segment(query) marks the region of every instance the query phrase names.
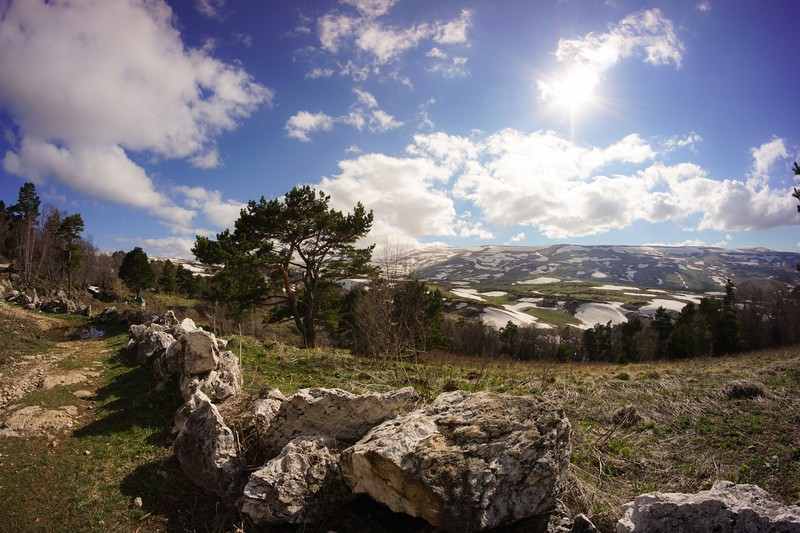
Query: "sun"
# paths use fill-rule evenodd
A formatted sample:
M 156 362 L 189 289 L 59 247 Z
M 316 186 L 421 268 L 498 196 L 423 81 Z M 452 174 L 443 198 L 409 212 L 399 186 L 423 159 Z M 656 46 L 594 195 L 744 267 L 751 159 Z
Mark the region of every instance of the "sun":
M 576 66 L 570 70 L 564 78 L 553 83 L 552 88 L 553 99 L 557 104 L 566 108 L 573 112 L 583 105 L 593 102 L 594 90 L 599 81 L 599 77 L 593 68 L 586 66 Z

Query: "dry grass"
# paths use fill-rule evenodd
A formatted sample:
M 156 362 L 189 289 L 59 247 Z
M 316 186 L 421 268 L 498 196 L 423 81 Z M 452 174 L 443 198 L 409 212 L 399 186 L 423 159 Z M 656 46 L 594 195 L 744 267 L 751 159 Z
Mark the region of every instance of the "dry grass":
M 336 386 L 356 393 L 411 385 L 431 399 L 444 390 L 457 389 L 543 396 L 563 406 L 573 425 L 573 453 L 563 502 L 573 513 L 584 512 L 603 530 L 611 531 L 619 515 L 619 506 L 641 493 L 653 490 L 691 492 L 709 488 L 716 479 L 758 484 L 786 503 L 800 501 L 800 347 L 755 352 L 735 357 L 621 365 L 594 363 L 561 364 L 458 357 L 439 354 L 416 361 L 366 360 L 331 351 L 300 351 L 280 345 L 267 350 L 253 347 L 243 357 L 250 387 L 277 386 L 287 395 L 304 386 Z M 743 382 L 762 384 L 766 394 L 746 399 L 727 398 L 725 389 Z M 641 419 L 633 424 L 613 414 L 624 407 L 632 408 Z

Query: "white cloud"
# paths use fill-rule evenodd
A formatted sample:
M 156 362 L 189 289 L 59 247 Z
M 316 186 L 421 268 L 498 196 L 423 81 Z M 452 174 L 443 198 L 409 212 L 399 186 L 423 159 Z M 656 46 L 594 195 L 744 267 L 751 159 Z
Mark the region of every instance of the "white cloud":
M 444 44 L 461 44 L 468 43 L 468 30 L 470 29 L 472 21 L 472 12 L 467 9 L 463 9 L 458 19 L 445 23 L 437 23 L 435 26 L 435 35 L 434 40 L 439 43 Z
M 467 161 L 478 159 L 482 147 L 469 138 L 455 135 L 449 135 L 442 132 L 436 132 L 429 134 L 417 134 L 413 136 L 413 143 L 406 147 L 406 152 L 414 156 L 428 157 L 434 160 L 451 174 L 464 165 Z
M 703 0 L 697 4 L 696 9 L 701 12 L 705 13 L 710 11 L 712 9 L 711 2 L 708 0 Z
M 448 59 L 448 54 L 442 50 L 434 46 L 430 51 L 426 53 L 426 57 L 429 57 L 444 60 Z
M 424 102 L 424 103 L 419 105 L 417 114 L 418 128 L 421 129 L 433 129 L 435 125 L 429 114 L 429 110 L 432 105 L 436 103 L 436 101 L 433 97 Z
M 341 117 L 338 119 L 343 123 L 349 125 L 355 128 L 360 131 L 366 127 L 367 121 L 364 111 L 361 109 L 353 109 L 348 114 Z
M 736 180 L 726 180 L 721 183 L 715 181 L 711 187 L 702 188 L 708 194 L 698 202 L 703 208 L 703 217 L 697 229 L 734 230 L 762 230 L 774 227 L 796 224 L 796 214 L 795 203 L 787 191 L 773 191 L 768 187 L 764 186 L 756 190 L 747 184 Z
M 724 231 L 755 230 L 793 224 L 796 211 L 788 190 L 772 190 L 766 183 L 755 188 L 744 179 L 719 181 L 711 178 L 706 170 L 694 163 L 684 162 L 672 165 L 657 162 L 660 153 L 634 133 L 604 147 L 580 144 L 548 131 L 524 132 L 509 129 L 487 136 L 460 137 L 439 132 L 414 135 L 414 142 L 406 148 L 408 159 L 371 154 L 340 162 L 341 174 L 323 180 L 318 186 L 332 195 L 340 209 L 350 208 L 357 200 L 375 211 L 376 226 L 418 241 L 433 236 L 491 239 L 496 228 L 527 226 L 554 240 L 598 234 L 642 222 L 652 223 L 671 222 L 686 230 L 713 230 Z M 774 160 L 777 146 L 774 140 L 753 151 L 757 161 Z M 677 144 L 698 140 L 691 135 L 674 139 Z M 510 242 L 523 240 L 529 232 L 519 231 Z M 627 169 L 625 173 L 608 172 L 619 168 Z M 481 216 L 473 218 L 469 211 L 478 211 Z
M 17 152 L 8 151 L 3 160 L 4 169 L 9 173 L 25 177 L 37 184 L 45 184 L 56 176 L 59 182 L 86 196 L 143 209 L 179 227 L 189 226 L 195 212 L 178 207 L 165 195 L 155 190 L 152 182 L 142 168 L 133 163 L 120 146 L 89 146 L 70 149 L 26 136 Z
M 439 74 L 448 79 L 459 77 L 464 77 L 470 74 L 469 70 L 466 65 L 468 61 L 468 58 L 460 56 L 455 56 L 449 62 L 444 60 L 431 63 L 427 70 L 432 73 Z
M 233 229 L 236 221 L 240 217 L 241 211 L 245 206 L 245 204 L 234 200 L 223 200 L 221 191 L 211 190 L 200 187 L 177 186 L 172 189 L 176 193 L 185 197 L 184 205 L 188 208 L 202 212 L 211 224 L 220 229 L 228 228 Z
M 332 77 L 334 73 L 333 69 L 329 67 L 322 68 L 320 67 L 315 67 L 304 76 L 308 79 L 327 78 Z
M 342 3 L 350 5 L 356 8 L 362 15 L 369 17 L 377 17 L 386 14 L 389 10 L 396 2 L 396 0 L 341 0 Z
M 119 242 L 132 244 L 143 247 L 152 257 L 179 258 L 193 260 L 194 256 L 191 250 L 194 246 L 196 240 L 192 237 L 166 237 L 168 238 L 150 239 L 118 239 Z
M 397 120 L 391 115 L 382 110 L 373 110 L 369 118 L 369 129 L 373 132 L 384 132 L 399 128 L 403 125 L 403 122 Z
M 417 46 L 419 42 L 430 36 L 431 30 L 427 24 L 422 24 L 399 30 L 376 23 L 372 23 L 363 28 L 355 42 L 359 49 L 371 53 L 378 64 L 386 63 L 399 56 L 409 49 Z
M 323 131 L 330 131 L 333 127 L 334 123 L 334 119 L 323 112 L 311 113 L 307 111 L 300 111 L 288 119 L 284 127 L 288 136 L 304 142 L 310 142 L 311 140 L 308 134 L 312 132 Z
M 379 108 L 377 100 L 371 93 L 355 87 L 353 91 L 358 99 L 354 102 L 347 114 L 337 117 L 333 117 L 321 112 L 313 114 L 306 111 L 300 111 L 289 119 L 285 126 L 288 136 L 306 142 L 310 142 L 310 133 L 320 131 L 330 131 L 338 123 L 345 124 L 355 128 L 360 131 L 365 128 L 374 133 L 381 133 L 402 127 L 403 123 L 390 114 Z
M 200 13 L 209 18 L 219 19 L 223 18 L 222 13 L 226 3 L 226 0 L 195 0 L 195 7 Z
M 20 135 L 19 144 L 3 158 L 6 170 L 37 182 L 60 183 L 89 196 L 145 209 L 179 228 L 188 224 L 194 213 L 172 205 L 157 189 L 151 177 L 127 155 L 134 152 L 152 158 L 183 158 L 202 168 L 220 164 L 215 139 L 222 132 L 230 130 L 264 104 L 271 105 L 274 91 L 256 82 L 240 65 L 214 59 L 209 48 L 185 48 L 169 5 L 160 0 L 141 1 L 125 0 L 85 0 L 78 2 L 47 2 L 32 0 L 8 5 L 0 22 L 0 102 L 15 118 Z M 217 1 L 197 5 L 219 9 L 224 3 Z
M 178 31 L 171 25 L 172 12 L 163 2 L 95 1 L 44 4 L 35 1 L 13 3 L 0 24 L 4 44 L 0 51 L 0 94 L 19 119 L 21 129 L 27 134 L 46 140 L 57 139 L 68 143 L 118 144 L 129 150 L 148 151 L 167 157 L 189 157 L 206 151 L 208 145 L 219 132 L 235 128 L 237 120 L 248 116 L 263 103 L 270 103 L 273 95 L 271 90 L 258 84 L 240 67 L 224 63 L 197 49 L 184 49 Z
M 488 230 L 479 222 L 472 221 L 468 215 L 467 217 L 461 216 L 456 223 L 457 235 L 462 238 L 473 238 L 487 241 L 494 238 L 494 234 Z
M 590 33 L 582 38 L 560 40 L 555 55 L 559 61 L 578 64 L 587 64 L 601 70 L 606 70 L 620 61 L 643 51 L 645 55 L 644 61 L 656 66 L 671 63 L 680 69 L 684 46 L 677 36 L 672 21 L 664 17 L 658 7 L 649 10 L 634 13 L 624 18 L 616 25 L 610 27 L 609 32 L 601 34 Z
M 216 148 L 211 148 L 205 153 L 196 155 L 190 159 L 191 164 L 196 167 L 206 169 L 215 168 L 220 166 L 219 154 Z
M 357 13 L 353 14 L 331 11 L 320 17 L 317 22 L 317 31 L 322 51 L 335 56 L 349 54 L 348 57 L 337 60 L 340 75 L 349 76 L 360 82 L 371 76 L 380 76 L 411 86 L 411 81 L 398 71 L 400 61 L 408 51 L 420 47 L 422 43 L 437 44 L 427 53 L 432 57 L 436 56 L 440 59 L 446 59 L 448 53 L 440 47 L 447 46 L 457 46 L 462 49 L 470 46 L 468 35 L 472 23 L 470 10 L 462 10 L 457 18 L 449 21 L 425 21 L 403 26 L 389 25 L 382 17 L 387 14 L 395 2 L 390 0 L 346 0 L 342 2 L 356 8 Z M 450 76 L 465 75 L 466 57 L 462 57 L 429 70 Z M 319 59 L 307 54 L 304 58 L 312 62 L 311 72 L 320 72 L 321 67 L 314 63 Z
M 621 61 L 642 53 L 644 62 L 657 66 L 671 63 L 677 68 L 681 68 L 684 46 L 676 33 L 672 21 L 664 17 L 658 8 L 630 14 L 615 25 L 611 25 L 606 33 L 590 33 L 580 38 L 559 40 L 555 54 L 556 59 L 568 66 L 567 73 L 557 80 L 539 80 L 540 97 L 545 101 L 567 88 L 578 87 L 590 92 L 601 80 L 603 73 Z M 578 75 L 581 79 L 571 79 Z
M 666 152 L 670 152 L 680 148 L 688 147 L 691 151 L 695 152 L 695 144 L 703 141 L 702 137 L 695 132 L 691 132 L 690 134 L 682 136 L 673 136 L 663 142 L 662 149 Z
M 358 19 L 337 13 L 329 13 L 318 19 L 318 36 L 323 49 L 331 53 L 336 54 L 343 41 L 354 33 L 355 28 L 359 21 Z
M 392 230 L 413 239 L 427 235 L 451 236 L 455 234 L 455 209 L 452 201 L 446 193 L 436 188 L 435 184 L 448 176 L 447 172 L 429 160 L 413 158 L 398 158 L 377 154 L 365 154 L 355 159 L 340 161 L 341 174 L 328 178 L 323 178 L 318 187 L 331 195 L 334 206 L 338 209 L 350 210 L 358 200 L 375 213 L 376 221 L 380 221 L 384 230 Z
M 377 108 L 378 104 L 376 99 L 373 95 L 366 91 L 356 88 L 352 89 L 356 95 L 358 99 L 358 103 L 366 107 L 371 108 Z
M 771 141 L 760 146 L 751 149 L 751 153 L 753 157 L 753 168 L 747 182 L 750 187 L 757 187 L 766 185 L 769 179 L 769 173 L 771 168 L 776 161 L 780 159 L 788 158 L 789 154 L 786 148 L 784 139 L 776 138 Z

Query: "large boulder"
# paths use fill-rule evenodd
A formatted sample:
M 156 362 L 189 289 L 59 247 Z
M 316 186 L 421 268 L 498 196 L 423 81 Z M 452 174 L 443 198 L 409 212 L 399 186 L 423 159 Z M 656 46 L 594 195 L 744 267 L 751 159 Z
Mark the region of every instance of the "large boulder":
M 419 395 L 410 387 L 383 393 L 368 392 L 360 395 L 356 395 L 340 389 L 302 389 L 282 403 L 276 415 L 270 420 L 269 431 L 262 432 L 261 446 L 267 458 L 276 456 L 295 436 L 321 436 L 332 437 L 348 443 L 356 442 L 375 426 L 382 422 L 412 410 L 420 400 Z
M 388 421 L 376 427 L 356 444 L 342 453 L 341 469 L 354 492 L 366 494 L 396 511 L 423 518 L 432 525 L 445 530 L 463 532 L 484 530 L 552 511 L 555 507 L 563 473 L 569 462 L 571 425 L 562 410 L 539 398 L 457 391 L 441 394 L 431 405 Z
M 800 533 L 800 506 L 787 506 L 773 500 L 768 493 L 756 485 L 746 484 L 737 484 L 727 481 L 717 481 L 710 490 L 692 494 L 654 492 L 640 495 L 623 507 L 625 515 L 617 522 L 616 533 L 669 533 L 677 531 L 686 533 L 725 532 L 748 533 Z
M 243 431 L 248 431 L 252 430 L 257 431 L 264 432 L 268 431 L 271 423 L 279 411 L 282 404 L 286 399 L 285 395 L 277 388 L 264 388 L 258 394 L 247 406 L 241 416 L 241 427 Z
M 243 492 L 241 510 L 258 525 L 289 524 L 304 524 L 318 522 L 328 513 L 334 512 L 338 506 L 355 498 L 343 478 L 339 468 L 339 452 L 336 439 L 328 437 L 310 437 L 300 436 L 286 445 L 279 456 L 267 462 L 265 466 L 251 474 Z
M 243 379 L 238 359 L 233 352 L 225 351 L 220 354 L 218 368 L 203 374 L 190 374 L 181 376 L 180 387 L 184 399 L 188 399 L 195 391 L 200 390 L 213 402 L 219 402 L 236 395 L 242 391 Z
M 190 374 L 202 374 L 217 369 L 219 362 L 219 348 L 213 333 L 199 329 L 184 334 L 171 345 L 161 360 L 156 362 L 155 367 L 156 377 L 163 380 L 172 376 L 182 376 Z
M 183 358 L 184 362 L 183 369 L 185 374 L 199 374 L 211 371 L 216 369 L 219 362 L 219 348 L 214 334 L 203 330 L 198 330 L 185 333 L 181 338 L 184 346 Z
M 246 473 L 238 457 L 234 433 L 228 428 L 216 407 L 202 392 L 198 391 L 176 412 L 176 426 L 178 433 L 173 446 L 175 455 L 186 473 L 197 484 L 205 490 L 216 495 L 229 504 L 235 503 L 241 495 L 246 478 Z
M 199 329 L 191 318 L 185 318 L 178 323 L 176 318 L 174 322 L 171 319 L 167 319 L 169 328 L 167 331 L 176 338 L 180 337 L 186 333 L 196 331 Z M 174 317 L 174 312 L 172 316 Z
M 155 358 L 163 356 L 172 344 L 176 342 L 175 338 L 171 335 L 163 331 L 154 330 L 148 328 L 148 331 L 138 337 L 138 342 L 136 342 L 137 352 L 137 361 L 142 364 L 150 362 Z

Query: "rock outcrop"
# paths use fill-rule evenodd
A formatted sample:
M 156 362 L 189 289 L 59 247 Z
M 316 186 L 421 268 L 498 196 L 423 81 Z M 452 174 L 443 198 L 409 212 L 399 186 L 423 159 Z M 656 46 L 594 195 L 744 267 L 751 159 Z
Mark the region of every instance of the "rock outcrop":
M 274 417 L 269 421 L 269 431 L 263 431 L 261 446 L 268 458 L 275 456 L 296 436 L 322 436 L 334 438 L 349 444 L 355 443 L 371 429 L 382 422 L 412 410 L 420 400 L 419 395 L 410 387 L 384 393 L 367 393 L 356 395 L 340 389 L 302 389 L 282 403 Z
M 366 494 L 395 511 L 421 517 L 434 526 L 450 531 L 480 531 L 550 511 L 555 507 L 561 475 L 569 463 L 571 427 L 563 412 L 539 398 L 456 391 L 440 395 L 431 405 L 383 423 L 342 454 L 342 471 L 354 491 Z
M 625 513 L 616 526 L 617 533 L 669 533 L 679 531 L 686 533 L 725 532 L 752 533 L 800 533 L 800 506 L 787 506 L 773 500 L 768 493 L 756 485 L 746 484 L 737 484 L 727 481 L 719 481 L 709 490 L 693 494 L 654 492 L 640 495 L 623 507 Z
M 131 348 L 143 364 L 151 362 L 162 387 L 176 379 L 186 402 L 176 413 L 174 452 L 184 471 L 198 485 L 231 506 L 236 505 L 258 525 L 316 523 L 362 493 L 398 512 L 425 519 L 435 527 L 450 531 L 479 531 L 520 521 L 546 525 L 548 513 L 555 507 L 562 473 L 568 464 L 570 425 L 562 410 L 541 399 L 459 391 L 443 394 L 429 406 L 418 409 L 422 398 L 410 387 L 382 393 L 353 394 L 339 389 L 303 389 L 287 398 L 277 389 L 264 389 L 255 399 L 229 401 L 242 393 L 242 374 L 237 357 L 216 336 L 170 314 L 130 326 Z M 231 419 L 225 423 L 219 408 Z
M 128 348 L 136 353 L 137 359 L 140 363 L 152 363 L 156 379 L 164 383 L 177 376 L 183 397 L 187 400 L 197 391 L 201 391 L 213 402 L 218 402 L 236 395 L 242 390 L 242 375 L 238 359 L 233 352 L 223 351 L 227 344 L 224 340 L 218 339 L 211 333 L 198 328 L 192 320 L 187 318 L 179 322 L 173 313 L 168 313 L 163 317 L 156 317 L 148 323 L 134 323 L 128 328 L 131 336 Z
M 189 374 L 183 374 L 180 378 L 180 388 L 184 399 L 188 399 L 196 391 L 201 391 L 205 394 L 214 402 L 219 402 L 236 395 L 242 391 L 243 379 L 238 359 L 233 352 L 225 351 L 220 353 L 216 367 L 212 370 L 197 375 Z
M 151 361 L 155 358 L 164 356 L 169 348 L 176 340 L 173 336 L 165 332 L 150 329 L 142 334 L 138 340 L 137 345 L 137 361 L 143 364 Z
M 176 426 L 178 433 L 173 446 L 175 455 L 186 473 L 203 489 L 216 495 L 227 503 L 232 504 L 240 497 L 246 478 L 244 469 L 239 461 L 234 434 L 225 423 L 218 410 L 205 394 L 198 391 L 176 412 Z
M 259 525 L 284 524 L 304 524 L 317 522 L 323 519 L 327 513 L 333 512 L 344 503 L 357 497 L 348 488 L 339 468 L 340 445 L 335 438 L 300 436 L 288 443 L 277 457 L 267 462 L 265 466 L 251 474 L 243 492 L 241 510 Z

